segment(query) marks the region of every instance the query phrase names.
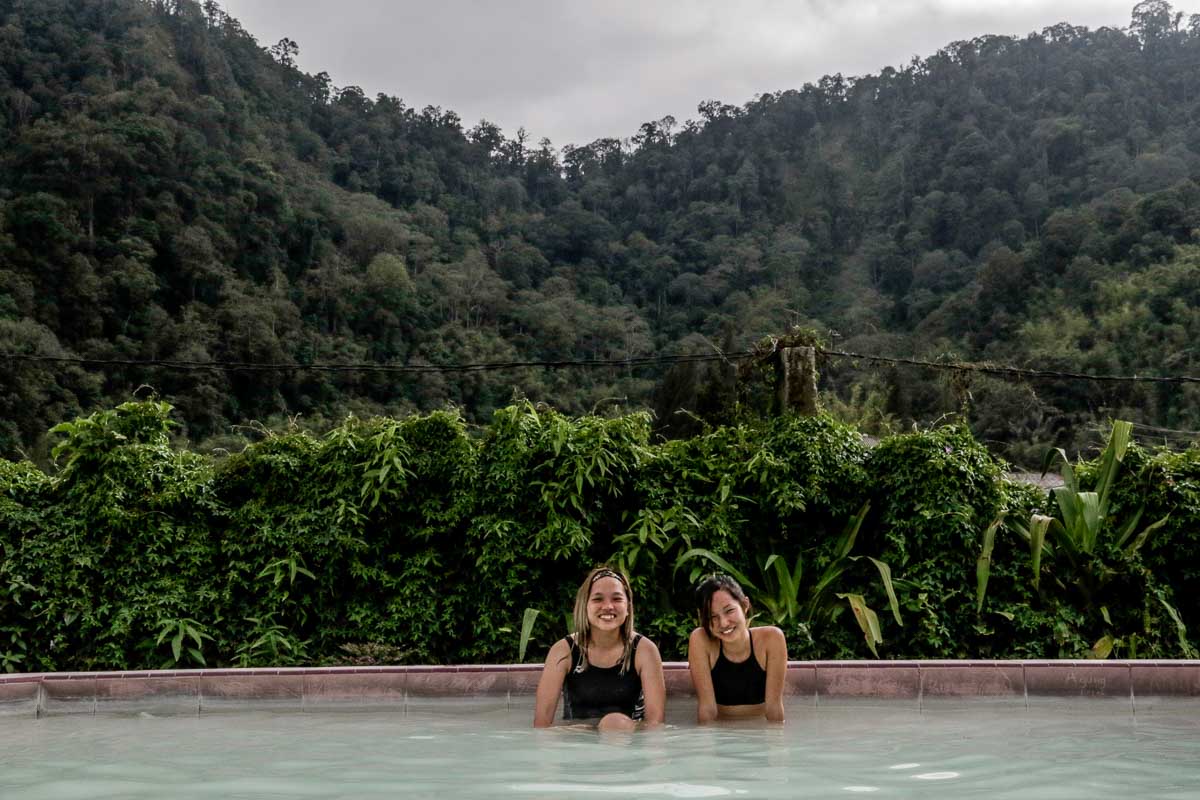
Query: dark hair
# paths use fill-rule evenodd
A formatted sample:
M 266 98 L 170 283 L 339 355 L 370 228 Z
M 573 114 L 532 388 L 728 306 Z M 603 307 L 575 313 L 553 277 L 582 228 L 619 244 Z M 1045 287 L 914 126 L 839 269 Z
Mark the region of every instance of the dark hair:
M 712 637 L 711 624 L 711 604 L 713 595 L 718 591 L 724 590 L 730 594 L 736 602 L 745 604 L 748 600 L 746 594 L 736 580 L 726 574 L 720 573 L 715 573 L 704 578 L 698 585 L 695 592 L 696 604 L 700 625 L 708 635 Z

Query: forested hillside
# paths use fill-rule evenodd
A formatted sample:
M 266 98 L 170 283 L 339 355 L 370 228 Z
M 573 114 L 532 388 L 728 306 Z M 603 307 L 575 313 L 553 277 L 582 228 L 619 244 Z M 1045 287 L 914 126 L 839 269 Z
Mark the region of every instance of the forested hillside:
M 1200 126 L 1200 22 L 1157 0 L 1137 4 L 1128 30 L 1054 27 L 1024 37 L 982 36 L 869 77 L 833 77 L 737 105 L 701 102 L 696 120 L 647 122 L 631 136 L 560 148 L 483 122 L 471 127 L 442 107 L 419 109 L 297 70 L 295 42 L 264 46 L 210 0 L 0 0 L 0 352 L 124 360 L 422 364 L 621 357 L 735 348 L 798 324 L 821 331 L 834 346 L 866 353 L 977 360 L 1090 373 L 1200 374 Z M 533 370 L 400 378 L 362 373 L 183 371 L 4 360 L 0 374 L 0 454 L 40 454 L 45 429 L 150 386 L 176 406 L 192 439 L 218 443 L 234 425 L 294 417 L 318 427 L 348 414 L 402 413 L 454 403 L 479 420 L 517 393 L 572 414 L 602 406 L 714 409 L 703 381 L 713 371 Z M 1020 457 L 1050 442 L 1077 446 L 1096 419 L 1113 414 L 1163 428 L 1200 429 L 1200 402 L 1193 386 L 931 379 L 920 372 L 826 364 L 823 391 L 842 416 L 875 425 L 934 417 L 967 403 L 975 435 Z

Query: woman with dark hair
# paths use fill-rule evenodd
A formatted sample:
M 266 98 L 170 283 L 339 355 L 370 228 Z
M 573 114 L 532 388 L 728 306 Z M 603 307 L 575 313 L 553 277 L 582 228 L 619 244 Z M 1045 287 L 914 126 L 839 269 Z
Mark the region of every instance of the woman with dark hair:
M 698 722 L 705 723 L 721 718 L 742 718 L 762 716 L 773 722 L 784 722 L 783 693 L 787 663 L 787 652 L 784 634 L 778 627 L 749 627 L 748 616 L 751 604 L 740 585 L 728 575 L 716 574 L 706 578 L 697 587 L 696 600 L 700 626 L 693 631 L 689 639 L 688 662 L 698 704 Z
M 665 686 L 660 653 L 654 643 L 634 631 L 633 600 L 628 580 L 618 571 L 602 566 L 591 570 L 577 592 L 573 616 L 574 633 L 555 643 L 550 649 L 536 693 L 534 727 L 548 727 L 553 723 L 560 693 L 563 699 L 563 720 L 596 721 L 599 730 L 633 730 L 639 725 L 656 725 L 664 722 Z

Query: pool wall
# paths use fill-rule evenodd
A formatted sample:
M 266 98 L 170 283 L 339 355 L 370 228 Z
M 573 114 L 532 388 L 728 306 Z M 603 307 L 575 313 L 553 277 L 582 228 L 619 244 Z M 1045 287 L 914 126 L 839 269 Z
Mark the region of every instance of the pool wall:
M 498 708 L 531 706 L 542 665 L 472 665 L 464 666 L 424 666 L 224 669 L 69 673 L 0 674 L 0 716 L 114 713 L 190 714 L 250 709 L 303 711 L 334 710 L 417 710 L 465 703 Z M 1131 710 L 1155 704 L 1161 698 L 1200 698 L 1200 661 L 837 661 L 789 662 L 785 692 L 789 706 L 871 701 L 908 702 L 924 709 L 945 702 L 979 702 L 984 700 L 1028 706 L 1042 698 L 1103 699 L 1129 705 Z M 664 669 L 669 696 L 690 696 L 693 691 L 686 663 L 667 662 Z

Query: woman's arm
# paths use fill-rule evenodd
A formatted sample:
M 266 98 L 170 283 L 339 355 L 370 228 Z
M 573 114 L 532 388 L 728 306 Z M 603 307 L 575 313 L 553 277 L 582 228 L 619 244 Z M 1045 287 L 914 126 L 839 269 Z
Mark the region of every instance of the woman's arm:
M 553 724 L 559 698 L 567 672 L 570 666 L 570 649 L 566 639 L 560 639 L 551 648 L 546 659 L 536 692 L 534 723 L 535 728 L 549 727 Z
M 788 657 L 785 636 L 779 628 L 769 627 L 763 629 L 762 639 L 766 645 L 767 673 L 765 701 L 765 715 L 767 720 L 774 722 L 784 722 L 783 694 L 785 683 Z
M 690 636 L 688 647 L 688 664 L 697 702 L 697 720 L 701 724 L 716 720 L 718 715 L 709 659 L 710 644 L 708 634 L 701 628 L 696 628 Z
M 645 712 L 644 721 L 647 726 L 663 724 L 665 717 L 666 688 L 660 652 L 655 644 L 644 636 L 637 648 L 635 665 L 641 681 Z

